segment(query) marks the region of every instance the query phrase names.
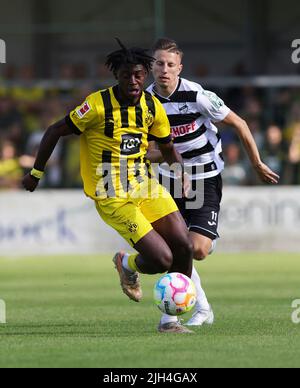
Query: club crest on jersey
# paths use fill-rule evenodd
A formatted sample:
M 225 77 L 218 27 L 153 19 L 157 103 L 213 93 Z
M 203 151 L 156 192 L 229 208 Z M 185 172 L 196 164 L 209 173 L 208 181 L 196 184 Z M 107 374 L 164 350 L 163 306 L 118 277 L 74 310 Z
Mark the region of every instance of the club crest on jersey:
M 126 226 L 129 232 L 132 233 L 136 233 L 138 229 L 138 224 L 134 222 L 128 221 L 126 222 Z
M 151 111 L 149 109 L 148 112 L 146 114 L 145 121 L 147 126 L 150 127 L 153 123 L 154 121 L 154 117 Z
M 76 112 L 79 118 L 83 118 L 90 110 L 91 109 L 87 101 L 85 101 L 80 108 L 76 110 Z
M 179 103 L 178 106 L 179 111 L 181 114 L 185 114 L 188 113 L 189 109 L 187 103 Z
M 137 154 L 140 152 L 140 147 L 142 143 L 142 134 L 124 134 L 126 135 L 122 135 L 121 150 L 121 154 L 126 156 L 130 155 Z

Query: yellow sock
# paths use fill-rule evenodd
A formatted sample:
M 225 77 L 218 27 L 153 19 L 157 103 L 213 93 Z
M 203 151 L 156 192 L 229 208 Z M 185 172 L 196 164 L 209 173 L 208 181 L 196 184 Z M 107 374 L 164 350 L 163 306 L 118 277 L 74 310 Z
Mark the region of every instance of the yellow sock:
M 136 263 L 136 259 L 138 255 L 139 254 L 131 254 L 133 255 L 129 255 L 128 260 L 128 266 L 132 271 L 137 272 L 141 272 L 138 268 Z

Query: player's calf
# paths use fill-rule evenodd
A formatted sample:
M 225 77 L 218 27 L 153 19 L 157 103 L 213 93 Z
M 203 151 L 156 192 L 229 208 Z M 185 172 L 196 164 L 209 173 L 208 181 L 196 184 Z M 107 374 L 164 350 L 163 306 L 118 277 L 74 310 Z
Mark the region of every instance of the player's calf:
M 173 255 L 167 243 L 163 239 L 163 238 L 154 231 L 152 231 L 138 242 L 134 247 L 139 253 L 136 259 L 136 264 L 139 272 L 146 274 L 152 274 L 163 273 L 169 271 L 173 263 Z
M 185 274 L 190 277 L 192 271 L 193 249 L 193 244 L 187 235 L 186 239 L 185 237 L 176 242 L 172 248 L 173 256 L 173 263 L 170 269 L 171 272 L 179 272 Z
M 194 250 L 194 259 L 200 261 L 201 261 L 205 260 L 208 255 L 209 251 L 209 250 L 203 247 L 198 247 L 198 248 Z

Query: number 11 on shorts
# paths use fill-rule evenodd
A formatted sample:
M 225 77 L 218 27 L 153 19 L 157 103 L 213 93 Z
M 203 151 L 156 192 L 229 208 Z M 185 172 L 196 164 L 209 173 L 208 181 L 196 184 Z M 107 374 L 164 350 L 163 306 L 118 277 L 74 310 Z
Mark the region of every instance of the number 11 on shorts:
M 211 212 L 212 216 L 212 222 L 208 222 L 208 224 L 211 226 L 213 226 L 217 225 L 218 213 L 213 211 Z

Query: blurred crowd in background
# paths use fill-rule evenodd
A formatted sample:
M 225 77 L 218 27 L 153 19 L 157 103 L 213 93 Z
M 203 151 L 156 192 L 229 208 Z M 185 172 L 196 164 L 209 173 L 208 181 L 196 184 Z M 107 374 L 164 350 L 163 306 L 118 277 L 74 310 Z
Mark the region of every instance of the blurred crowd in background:
M 72 109 L 83 101 L 87 95 L 98 89 L 110 86 L 112 77 L 100 63 L 95 78 L 97 82 L 87 81 L 90 77 L 83 65 L 61 65 L 58 76 L 60 83 L 50 82 L 46 85 L 35 81 L 36 77 L 33 66 L 19 67 L 5 66 L 0 83 L 0 189 L 9 188 L 17 189 L 21 187 L 22 175 L 31 169 L 37 149 L 44 132 L 48 126 L 65 116 Z M 232 88 L 215 88 L 205 84 L 205 88 L 215 91 L 231 109 L 243 117 L 249 125 L 265 163 L 281 176 L 281 185 L 300 185 L 300 88 L 258 88 L 251 86 Z M 79 142 L 77 136 L 72 136 L 67 139 L 62 139 L 50 159 L 45 176 L 41 183 L 43 188 L 78 188 L 82 186 L 79 168 Z M 226 168 L 223 175 L 225 185 L 256 185 L 261 184 L 251 166 L 238 138 L 232 129 L 221 126 L 221 130 Z

